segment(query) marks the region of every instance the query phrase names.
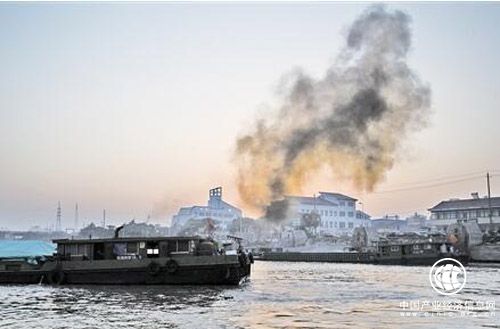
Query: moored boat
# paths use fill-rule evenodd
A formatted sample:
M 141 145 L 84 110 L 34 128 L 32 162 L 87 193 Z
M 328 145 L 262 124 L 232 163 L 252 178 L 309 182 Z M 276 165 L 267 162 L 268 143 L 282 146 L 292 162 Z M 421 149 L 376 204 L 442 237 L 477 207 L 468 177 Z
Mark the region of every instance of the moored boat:
M 53 240 L 57 245 L 57 252 L 54 256 L 31 258 L 12 258 L 0 260 L 0 283 L 27 283 L 74 284 L 206 284 L 237 285 L 251 275 L 251 259 L 243 250 L 239 240 L 235 242 L 239 245 L 234 253 L 226 253 L 222 250 L 218 250 L 216 243 L 212 240 L 199 237 L 118 237 L 118 230 L 114 238 L 98 239 L 67 239 Z

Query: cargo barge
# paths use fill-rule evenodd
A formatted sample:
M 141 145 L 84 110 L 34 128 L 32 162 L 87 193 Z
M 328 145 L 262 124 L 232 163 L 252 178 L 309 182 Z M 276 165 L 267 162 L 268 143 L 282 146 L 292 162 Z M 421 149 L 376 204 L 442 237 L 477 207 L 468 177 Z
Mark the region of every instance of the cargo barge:
M 414 241 L 400 241 L 396 242 L 388 241 L 380 241 L 375 248 L 371 249 L 363 248 L 365 250 L 354 250 L 347 252 L 264 252 L 255 257 L 257 260 L 268 261 L 312 262 L 353 263 L 391 265 L 432 265 L 438 260 L 442 258 L 453 258 L 458 260 L 464 265 L 469 262 L 469 256 L 463 253 L 458 250 L 454 250 L 449 243 L 441 241 L 416 240 Z
M 190 284 L 237 285 L 250 276 L 252 259 L 246 254 L 238 243 L 239 247 L 231 251 L 218 250 L 215 243 L 211 240 L 198 237 L 140 237 L 126 238 L 118 237 L 118 230 L 114 238 L 100 239 L 69 239 L 53 240 L 57 245 L 57 251 L 53 256 L 30 258 L 12 258 L 0 260 L 0 284 L 9 283 L 25 284 L 44 283 L 57 285 L 72 284 L 142 285 L 155 284 L 159 285 Z

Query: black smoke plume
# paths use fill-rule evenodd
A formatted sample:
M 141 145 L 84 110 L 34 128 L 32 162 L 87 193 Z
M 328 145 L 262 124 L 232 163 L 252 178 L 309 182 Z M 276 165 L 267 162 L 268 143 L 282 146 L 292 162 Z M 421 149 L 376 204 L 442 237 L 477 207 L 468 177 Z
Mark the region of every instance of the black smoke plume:
M 271 201 L 280 199 L 286 194 L 300 192 L 308 175 L 327 166 L 336 177 L 351 180 L 358 189 L 370 191 L 384 178 L 387 171 L 392 168 L 398 147 L 410 131 L 418 129 L 425 124 L 431 103 L 430 90 L 407 65 L 407 57 L 411 44 L 410 16 L 400 11 L 389 12 L 384 6 L 375 5 L 368 8 L 350 27 L 343 47 L 333 65 L 328 69 L 323 78 L 316 80 L 302 72 L 295 72 L 284 84 L 285 95 L 282 104 L 276 111 L 257 121 L 250 133 L 237 139 L 236 158 L 238 166 L 238 186 L 241 198 L 247 205 L 262 209 Z

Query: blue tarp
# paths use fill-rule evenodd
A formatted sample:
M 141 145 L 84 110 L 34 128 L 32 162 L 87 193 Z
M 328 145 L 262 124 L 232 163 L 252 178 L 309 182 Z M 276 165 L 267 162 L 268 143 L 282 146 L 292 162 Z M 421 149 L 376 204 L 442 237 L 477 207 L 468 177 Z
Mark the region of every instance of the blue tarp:
M 0 240 L 0 258 L 20 258 L 42 256 L 48 256 L 52 255 L 55 251 L 55 246 L 54 244 L 42 241 L 28 240 Z

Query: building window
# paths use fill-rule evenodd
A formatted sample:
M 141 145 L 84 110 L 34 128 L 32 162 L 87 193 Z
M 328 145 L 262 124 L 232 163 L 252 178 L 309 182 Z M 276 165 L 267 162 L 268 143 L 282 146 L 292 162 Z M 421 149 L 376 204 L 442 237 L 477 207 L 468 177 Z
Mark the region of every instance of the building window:
M 345 212 L 344 211 L 340 211 L 339 213 L 340 217 L 345 217 Z
M 339 204 L 341 206 L 345 206 L 345 202 L 344 201 L 340 201 Z
M 340 229 L 341 228 L 345 228 L 345 222 L 341 221 L 339 224 Z
M 349 228 L 353 228 L 354 226 L 355 225 L 351 222 L 349 222 L 348 225 Z
M 349 217 L 353 217 L 354 216 L 353 212 L 348 212 L 348 215 Z

